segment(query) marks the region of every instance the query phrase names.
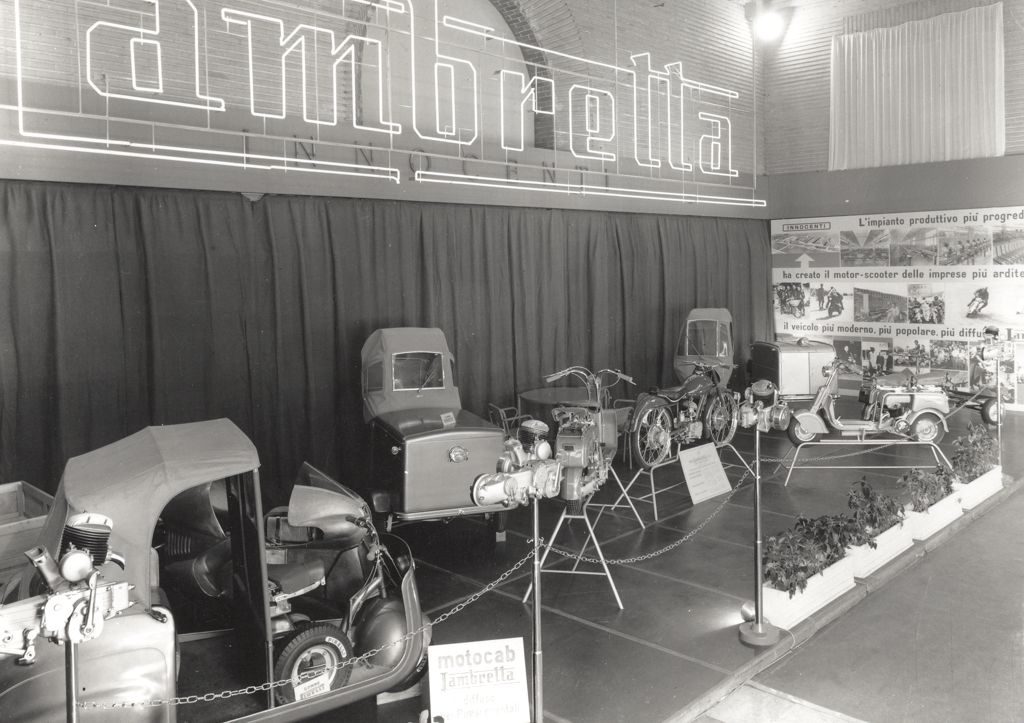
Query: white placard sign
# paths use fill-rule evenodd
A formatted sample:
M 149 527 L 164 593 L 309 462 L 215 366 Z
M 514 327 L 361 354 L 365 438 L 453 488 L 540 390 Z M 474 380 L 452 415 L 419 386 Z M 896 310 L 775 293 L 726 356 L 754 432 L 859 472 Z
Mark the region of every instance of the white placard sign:
M 731 491 L 731 487 L 715 446 L 709 443 L 680 451 L 678 455 L 693 504 L 697 504 L 706 500 Z
M 441 645 L 431 645 L 428 649 L 428 663 L 430 694 L 430 720 L 450 723 L 486 721 L 490 723 L 529 723 L 531 715 L 527 690 L 526 671 L 522 637 Z

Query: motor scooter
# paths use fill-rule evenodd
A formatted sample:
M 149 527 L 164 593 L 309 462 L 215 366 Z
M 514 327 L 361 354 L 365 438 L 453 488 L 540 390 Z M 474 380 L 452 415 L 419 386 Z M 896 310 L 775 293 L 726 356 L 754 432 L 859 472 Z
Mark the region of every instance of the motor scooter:
M 826 309 L 829 318 L 836 315 L 841 315 L 844 310 L 844 303 L 841 294 L 830 294 L 827 300 L 827 305 Z
M 843 437 L 861 439 L 882 434 L 892 434 L 921 442 L 938 443 L 949 429 L 945 417 L 951 412 L 948 397 L 940 386 L 918 384 L 913 375 L 905 385 L 890 386 L 874 381 L 868 394 L 868 401 L 861 419 L 844 420 L 835 411 L 835 402 L 838 397 L 839 377 L 840 372 L 862 374 L 862 370 L 852 364 L 836 359 L 829 365 L 822 368 L 826 381 L 818 390 L 810 408 L 795 411 L 786 433 L 794 446 L 816 441 L 824 434 L 837 433 Z
M 618 447 L 618 435 L 626 427 L 631 410 L 627 407 L 612 407 L 609 389 L 621 380 L 634 385 L 633 378 L 615 369 L 603 369 L 595 373 L 582 366 L 573 366 L 544 377 L 547 384 L 570 376 L 583 381 L 587 391 L 587 402 L 558 404 L 552 411 L 552 416 L 558 427 L 554 451 L 555 459 L 561 464 L 562 476 L 559 496 L 565 500 L 570 513 L 577 514 L 607 479 Z

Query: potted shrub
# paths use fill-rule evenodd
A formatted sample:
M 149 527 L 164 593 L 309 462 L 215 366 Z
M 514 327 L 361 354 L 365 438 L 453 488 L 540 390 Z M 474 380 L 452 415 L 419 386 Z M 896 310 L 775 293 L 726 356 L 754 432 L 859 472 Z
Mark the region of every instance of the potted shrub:
M 812 519 L 800 517 L 793 528 L 768 538 L 763 554 L 763 600 L 765 615 L 775 626 L 789 628 L 854 587 L 853 566 L 844 554 L 855 534 L 853 519 L 845 515 L 830 515 Z
M 852 560 L 855 577 L 863 579 L 913 545 L 910 527 L 904 525 L 905 512 L 902 504 L 896 498 L 876 492 L 863 477 L 859 483 L 852 486 L 848 493 L 848 503 L 855 528 L 854 540 L 847 554 Z
M 954 474 L 942 466 L 934 470 L 916 468 L 900 477 L 899 482 L 911 500 L 905 509 L 906 521 L 914 540 L 925 540 L 963 514 L 959 499 L 953 490 Z
M 957 491 L 963 509 L 971 509 L 979 504 L 1002 488 L 1002 472 L 1000 464 L 998 442 L 988 432 L 984 426 L 971 423 L 968 427 L 968 435 L 960 437 L 954 441 L 954 451 L 950 460 L 955 474 L 958 480 Z

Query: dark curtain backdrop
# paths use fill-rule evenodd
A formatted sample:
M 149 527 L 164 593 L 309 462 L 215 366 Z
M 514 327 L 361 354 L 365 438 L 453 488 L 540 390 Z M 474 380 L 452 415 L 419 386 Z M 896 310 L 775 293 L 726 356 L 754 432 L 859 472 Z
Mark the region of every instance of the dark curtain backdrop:
M 571 364 L 620 368 L 637 379 L 639 389 L 673 382 L 671 359 L 680 325 L 692 307 L 729 307 L 741 362 L 752 340 L 771 338 L 770 245 L 765 221 L 323 198 L 269 197 L 253 202 L 239 194 L 0 181 L 0 483 L 22 479 L 53 492 L 67 458 L 117 440 L 145 426 L 228 416 L 252 437 L 261 455 L 266 491 L 274 501 L 304 459 L 357 486 L 366 443 L 359 386 L 361 344 L 376 327 L 437 326 L 444 330 L 456 356 L 464 407 L 484 416 L 487 403 L 514 404 L 516 392 L 543 385 L 542 375 Z

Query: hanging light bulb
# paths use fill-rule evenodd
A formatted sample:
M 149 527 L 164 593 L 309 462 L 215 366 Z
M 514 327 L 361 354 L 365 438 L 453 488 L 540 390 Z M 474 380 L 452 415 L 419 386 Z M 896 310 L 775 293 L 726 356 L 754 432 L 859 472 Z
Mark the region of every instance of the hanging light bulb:
M 780 38 L 783 32 L 785 23 L 781 14 L 777 11 L 773 9 L 765 9 L 754 18 L 753 25 L 753 31 L 757 39 L 763 42 L 772 42 Z
M 745 15 L 751 24 L 751 30 L 755 39 L 762 43 L 771 43 L 781 38 L 786 28 L 786 18 L 782 11 L 776 8 L 767 0 L 753 0 L 745 5 Z

